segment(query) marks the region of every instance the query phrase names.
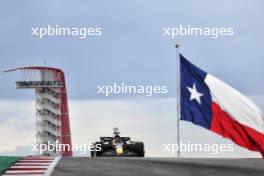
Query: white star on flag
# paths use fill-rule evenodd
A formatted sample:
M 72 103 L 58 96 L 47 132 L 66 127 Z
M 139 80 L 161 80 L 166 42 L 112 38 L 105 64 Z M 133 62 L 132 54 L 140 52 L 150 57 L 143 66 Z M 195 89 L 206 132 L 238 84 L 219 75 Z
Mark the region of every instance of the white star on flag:
M 196 86 L 194 83 L 192 88 L 188 87 L 187 88 L 191 94 L 190 99 L 190 101 L 194 99 L 200 104 L 201 104 L 201 99 L 200 99 L 202 95 L 203 97 L 203 94 L 199 93 L 196 88 Z

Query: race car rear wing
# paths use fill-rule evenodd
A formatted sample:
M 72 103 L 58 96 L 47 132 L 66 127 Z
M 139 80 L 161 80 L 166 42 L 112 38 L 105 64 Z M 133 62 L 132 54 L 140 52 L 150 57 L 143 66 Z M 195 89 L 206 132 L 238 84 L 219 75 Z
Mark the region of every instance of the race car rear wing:
M 113 139 L 113 137 L 100 137 L 100 141 L 112 141 Z M 120 140 L 125 141 L 130 141 L 130 137 L 120 137 Z

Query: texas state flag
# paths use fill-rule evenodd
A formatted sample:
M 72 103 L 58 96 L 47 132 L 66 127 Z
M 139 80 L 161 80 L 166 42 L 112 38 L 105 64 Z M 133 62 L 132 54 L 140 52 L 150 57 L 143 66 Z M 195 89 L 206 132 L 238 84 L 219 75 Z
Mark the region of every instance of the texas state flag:
M 227 84 L 197 67 L 190 62 L 181 55 L 180 56 L 180 85 L 181 95 L 180 99 L 181 111 L 181 120 L 189 121 L 221 135 L 226 138 L 230 139 L 235 143 L 250 150 L 261 152 L 264 158 L 264 114 L 251 100 Z

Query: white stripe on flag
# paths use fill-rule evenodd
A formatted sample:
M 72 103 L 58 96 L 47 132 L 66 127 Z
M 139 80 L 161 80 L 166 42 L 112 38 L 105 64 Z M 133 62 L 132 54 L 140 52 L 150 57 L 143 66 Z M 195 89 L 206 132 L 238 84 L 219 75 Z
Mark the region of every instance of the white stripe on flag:
M 209 74 L 208 73 L 205 79 L 205 82 L 208 86 L 214 102 L 218 104 L 221 108 L 223 110 L 229 114 L 232 118 L 241 124 L 242 124 L 256 130 L 257 131 L 263 134 L 264 134 L 264 115 L 262 111 L 248 98 L 233 88 L 222 81 L 213 76 Z

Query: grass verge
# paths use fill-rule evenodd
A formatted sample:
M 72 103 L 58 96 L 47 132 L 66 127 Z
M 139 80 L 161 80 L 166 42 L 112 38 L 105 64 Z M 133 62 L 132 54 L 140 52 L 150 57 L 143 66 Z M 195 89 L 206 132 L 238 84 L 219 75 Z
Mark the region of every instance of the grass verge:
M 9 156 L 11 157 L 7 156 L 0 156 L 0 175 L 1 175 L 11 166 L 18 160 L 22 157 L 15 157 L 11 156 L 13 157 Z

